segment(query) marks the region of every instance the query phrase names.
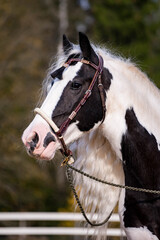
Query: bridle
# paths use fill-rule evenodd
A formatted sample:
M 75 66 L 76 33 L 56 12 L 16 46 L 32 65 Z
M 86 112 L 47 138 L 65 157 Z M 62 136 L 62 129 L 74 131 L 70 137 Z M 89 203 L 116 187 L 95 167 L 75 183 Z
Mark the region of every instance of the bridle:
M 66 162 L 71 163 L 73 162 L 72 152 L 67 148 L 63 136 L 64 133 L 67 129 L 70 123 L 75 117 L 80 110 L 82 106 L 86 103 L 87 99 L 91 96 L 92 92 L 92 90 L 96 82 L 97 81 L 98 81 L 98 85 L 103 111 L 103 117 L 102 122 L 104 121 L 106 109 L 105 105 L 105 101 L 104 90 L 102 82 L 103 62 L 103 58 L 99 55 L 98 54 L 99 64 L 97 65 L 90 61 L 84 59 L 78 58 L 72 58 L 63 64 L 63 67 L 67 68 L 74 62 L 80 62 L 84 64 L 86 64 L 90 66 L 94 69 L 96 70 L 91 82 L 88 88 L 83 97 L 76 107 L 62 124 L 59 129 L 56 125 L 46 114 L 44 111 L 39 108 L 35 108 L 34 112 L 38 114 L 50 125 L 59 141 L 61 143 L 62 149 L 62 153 L 64 154 L 65 158 L 62 164 L 63 166 Z

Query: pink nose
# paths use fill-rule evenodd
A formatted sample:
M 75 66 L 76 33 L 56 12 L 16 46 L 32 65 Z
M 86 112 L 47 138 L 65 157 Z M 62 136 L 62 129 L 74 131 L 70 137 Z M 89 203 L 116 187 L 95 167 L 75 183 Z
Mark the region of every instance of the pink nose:
M 56 142 L 56 138 L 55 137 L 51 132 L 50 128 L 48 126 L 41 124 L 39 124 L 35 126 L 32 125 L 27 128 L 24 132 L 22 138 L 22 140 L 27 149 L 30 154 L 40 155 L 44 149 L 46 149 L 48 145 L 52 142 Z

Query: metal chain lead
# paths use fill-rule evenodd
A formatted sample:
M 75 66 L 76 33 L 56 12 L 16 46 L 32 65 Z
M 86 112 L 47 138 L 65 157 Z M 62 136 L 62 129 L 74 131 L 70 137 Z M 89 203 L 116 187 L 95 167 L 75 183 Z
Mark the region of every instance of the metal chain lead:
M 160 190 L 153 190 L 141 188 L 139 188 L 128 186 L 123 185 L 119 184 L 112 183 L 104 180 L 102 180 L 96 177 L 89 175 L 89 174 L 82 171 L 72 166 L 67 163 L 66 162 L 67 167 L 68 167 L 73 170 L 91 179 L 101 183 L 116 187 L 125 189 L 135 191 L 144 192 L 154 194 L 160 194 Z
M 108 221 L 112 214 L 112 211 L 110 214 L 105 220 L 99 223 L 94 223 L 89 220 L 84 210 L 80 201 L 77 193 L 73 184 L 73 180 L 69 169 L 71 167 L 66 161 L 66 170 L 69 183 L 72 190 L 75 198 L 79 207 L 80 210 L 85 219 L 86 219 L 87 223 L 91 225 L 92 226 L 96 227 L 101 226 L 108 222 Z

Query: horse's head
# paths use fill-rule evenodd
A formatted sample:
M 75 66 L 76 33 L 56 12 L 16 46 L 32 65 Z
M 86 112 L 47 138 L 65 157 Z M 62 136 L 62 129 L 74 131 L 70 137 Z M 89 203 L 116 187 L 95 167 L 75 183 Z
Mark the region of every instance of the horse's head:
M 91 65 L 79 60 L 82 59 L 86 60 L 93 64 L 95 67 L 99 65 L 99 58 L 96 52 L 95 52 L 88 39 L 84 34 L 80 33 L 79 36 L 79 46 L 74 45 L 64 36 L 63 40 L 64 62 L 69 63 L 69 64 L 60 65 L 51 71 L 51 79 L 48 84 L 48 90 L 47 95 L 41 107 L 42 110 L 55 122 L 58 127 L 61 127 L 62 125 L 82 100 L 94 77 L 97 70 Z M 103 118 L 103 112 L 102 101 L 98 87 L 98 74 L 94 85 L 92 89 L 92 93 L 73 119 L 69 122 L 69 126 L 65 130 L 63 134 L 66 143 L 69 144 L 82 136 L 83 133 L 99 126 Z M 24 132 L 22 139 L 29 153 L 37 158 L 51 160 L 54 156 L 56 150 L 61 148 L 60 144 L 56 136 L 53 132 L 53 130 L 41 116 L 36 115 L 34 119 Z M 106 81 L 107 70 L 103 68 L 101 79 L 104 88 L 107 89 L 110 84 L 111 76 L 107 78 L 109 80 Z M 104 89 L 103 92 L 104 101 L 106 97 Z M 78 58 L 78 61 L 73 61 Z

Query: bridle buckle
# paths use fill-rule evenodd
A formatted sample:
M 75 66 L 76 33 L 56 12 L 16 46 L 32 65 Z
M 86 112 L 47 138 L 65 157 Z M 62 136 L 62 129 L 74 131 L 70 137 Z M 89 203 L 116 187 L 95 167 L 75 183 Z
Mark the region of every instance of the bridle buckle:
M 89 98 L 92 92 L 91 89 L 89 89 L 85 92 L 86 96 L 87 94 Z
M 66 163 L 70 165 L 73 163 L 74 163 L 74 159 L 72 155 L 69 155 L 68 157 L 67 155 L 61 164 L 61 167 L 65 165 L 66 165 Z
M 88 64 L 89 66 L 90 63 L 91 62 L 82 58 L 80 62 L 86 64 Z

